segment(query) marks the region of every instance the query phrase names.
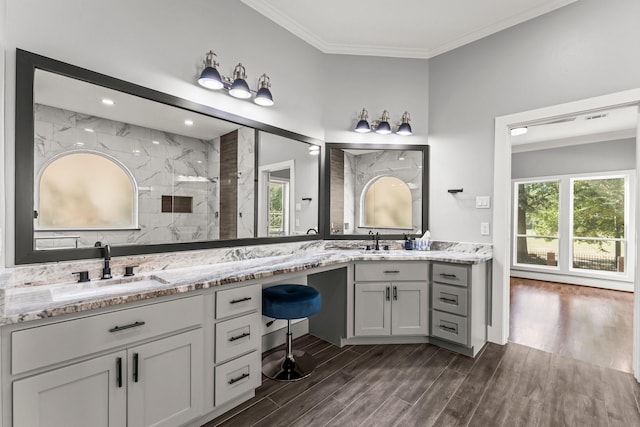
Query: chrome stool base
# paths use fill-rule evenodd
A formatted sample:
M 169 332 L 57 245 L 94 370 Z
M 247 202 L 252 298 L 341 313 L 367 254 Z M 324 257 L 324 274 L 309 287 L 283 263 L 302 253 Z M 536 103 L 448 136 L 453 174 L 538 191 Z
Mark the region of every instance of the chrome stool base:
M 316 366 L 316 361 L 311 355 L 303 351 L 298 350 L 294 350 L 291 356 L 287 358 L 287 352 L 283 349 L 270 355 L 263 360 L 263 367 L 262 371 L 265 376 L 274 380 L 281 381 L 296 381 L 304 378 L 310 375 Z

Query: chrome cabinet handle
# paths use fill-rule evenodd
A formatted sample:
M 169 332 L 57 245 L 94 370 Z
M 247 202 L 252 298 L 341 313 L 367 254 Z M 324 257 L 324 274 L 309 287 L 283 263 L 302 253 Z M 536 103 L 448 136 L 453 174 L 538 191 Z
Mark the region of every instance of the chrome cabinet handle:
M 235 304 L 251 300 L 253 298 L 251 297 L 244 297 L 244 298 L 232 300 L 231 299 L 230 304 Z
M 240 335 L 231 337 L 227 340 L 230 342 L 232 342 L 246 337 L 250 336 L 250 333 L 246 332 L 245 332 Z
M 230 379 L 228 382 L 229 385 L 231 385 L 237 382 L 249 377 L 250 375 L 250 374 L 245 372 L 240 376 L 236 378 Z
M 116 332 L 128 329 L 137 327 L 142 326 L 146 324 L 144 321 L 136 321 L 134 323 L 122 326 L 116 326 L 110 329 L 109 330 L 110 333 Z
M 393 286 L 393 299 L 397 301 L 398 299 L 397 286 Z
M 442 297 L 440 297 L 439 300 L 446 303 L 457 305 L 458 303 L 457 299 L 453 299 Z
M 440 276 L 450 278 L 456 278 L 458 277 L 454 274 L 440 273 Z
M 385 289 L 386 300 L 389 301 L 390 299 L 390 287 L 387 286 Z
M 398 270 L 384 270 L 384 273 L 387 274 L 396 274 L 401 272 Z

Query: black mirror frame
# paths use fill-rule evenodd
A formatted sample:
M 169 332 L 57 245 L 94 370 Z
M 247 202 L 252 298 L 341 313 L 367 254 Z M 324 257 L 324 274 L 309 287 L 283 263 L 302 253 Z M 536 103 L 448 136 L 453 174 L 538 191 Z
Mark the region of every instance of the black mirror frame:
M 99 248 L 64 249 L 43 251 L 34 249 L 34 191 L 35 187 L 34 170 L 34 77 L 37 69 L 51 72 L 190 111 L 206 115 L 309 144 L 322 145 L 322 141 L 190 101 L 86 69 L 16 48 L 15 159 L 15 265 L 97 258 L 102 256 Z M 229 247 L 317 240 L 321 239 L 323 234 L 323 209 L 319 208 L 318 217 L 319 234 L 311 235 L 202 241 L 193 242 L 139 245 L 112 246 L 112 256 L 139 255 L 157 253 Z M 324 192 L 323 184 L 324 156 L 320 155 L 319 163 L 319 207 L 324 206 Z
M 330 224 L 331 176 L 330 163 L 331 149 L 355 149 L 378 150 L 409 151 L 421 151 L 423 158 L 422 189 L 422 228 L 423 232 L 429 229 L 429 171 L 429 145 L 423 145 L 371 144 L 337 143 L 326 143 L 324 155 L 324 202 L 320 216 L 323 220 L 320 227 L 323 231 L 323 238 L 326 240 L 363 240 L 370 237 L 362 234 L 331 234 L 331 229 Z M 404 238 L 404 233 L 398 234 L 381 234 L 380 237 L 385 239 L 398 240 Z M 417 234 L 409 234 L 412 236 L 422 236 Z

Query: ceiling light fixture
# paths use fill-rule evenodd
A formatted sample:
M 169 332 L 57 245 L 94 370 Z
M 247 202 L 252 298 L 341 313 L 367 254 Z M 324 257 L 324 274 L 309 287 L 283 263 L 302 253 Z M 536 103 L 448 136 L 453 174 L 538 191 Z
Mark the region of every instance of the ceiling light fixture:
M 510 135 L 513 136 L 517 136 L 525 134 L 528 132 L 528 129 L 525 125 L 524 127 L 520 127 L 512 128 L 510 131 Z
M 379 134 L 390 134 L 394 132 L 392 127 L 389 111 L 384 110 L 379 120 L 373 120 L 370 125 L 367 119 L 368 119 L 368 112 L 364 107 L 359 115 L 358 121 L 354 129 L 355 132 L 362 133 L 367 133 L 372 131 L 372 130 Z M 409 112 L 405 111 L 395 131 L 398 135 L 405 136 L 412 135 L 412 129 L 409 121 L 411 120 Z
M 184 122 L 184 124 L 188 126 L 191 126 L 195 123 L 192 120 L 188 119 L 187 118 Z
M 264 106 L 272 106 L 274 103 L 272 94 L 270 90 L 271 85 L 270 79 L 266 74 L 262 74 L 258 80 L 257 91 L 252 91 L 247 82 L 246 69 L 240 62 L 235 67 L 231 78 L 220 74 L 218 70 L 219 64 L 214 58 L 216 54 L 211 50 L 205 54 L 204 67 L 197 82 L 202 86 L 209 89 L 216 90 L 224 89 L 233 97 L 241 99 L 250 99 L 255 92 L 254 102 L 259 105 Z
M 103 104 L 108 105 L 113 105 L 116 103 L 112 100 L 107 98 L 103 98 L 101 101 Z

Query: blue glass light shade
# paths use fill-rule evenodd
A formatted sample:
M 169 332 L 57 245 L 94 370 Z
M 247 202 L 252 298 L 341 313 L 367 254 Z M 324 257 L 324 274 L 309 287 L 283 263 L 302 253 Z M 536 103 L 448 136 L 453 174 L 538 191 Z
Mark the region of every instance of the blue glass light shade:
M 398 135 L 407 136 L 412 135 L 412 129 L 409 123 L 401 123 L 396 132 Z
M 243 99 L 247 99 L 251 97 L 251 93 L 249 87 L 247 83 L 244 79 L 240 78 L 236 78 L 233 82 L 229 90 L 229 94 L 234 97 Z
M 215 90 L 222 89 L 224 85 L 223 84 L 221 77 L 217 69 L 212 67 L 206 67 L 202 72 L 198 80 L 199 84 L 204 87 Z
M 367 120 L 363 119 L 362 119 L 360 120 L 359 120 L 355 128 L 355 131 L 361 133 L 367 133 L 371 131 L 370 125 L 369 124 Z
M 378 125 L 375 132 L 379 134 L 389 134 L 393 131 L 391 131 L 391 127 L 388 121 L 381 121 Z
M 259 89 L 254 100 L 255 103 L 262 106 L 272 106 L 274 103 L 272 95 L 270 91 L 267 87 L 264 87 Z

